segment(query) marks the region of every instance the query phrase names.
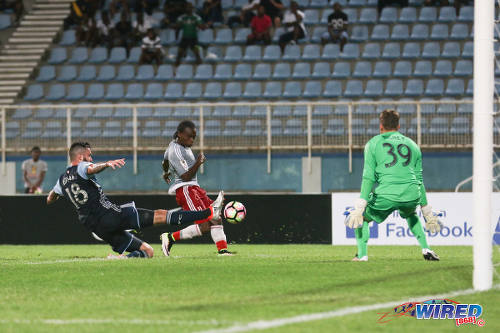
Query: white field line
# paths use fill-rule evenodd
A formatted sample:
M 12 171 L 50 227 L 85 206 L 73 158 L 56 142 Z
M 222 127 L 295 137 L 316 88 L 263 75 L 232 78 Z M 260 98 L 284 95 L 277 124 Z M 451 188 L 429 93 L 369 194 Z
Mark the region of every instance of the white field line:
M 226 328 L 201 331 L 198 333 L 225 333 L 246 332 L 252 330 L 263 330 L 287 325 L 312 321 L 317 320 L 321 320 L 355 314 L 369 311 L 389 308 L 408 302 L 414 302 L 432 299 L 437 299 L 452 298 L 458 296 L 468 295 L 478 293 L 478 291 L 471 289 L 463 290 L 451 292 L 444 294 L 426 296 L 422 296 L 415 298 L 404 299 L 399 301 L 393 301 L 362 306 L 348 307 L 332 311 L 300 315 L 292 317 L 269 320 L 262 320 L 251 322 L 244 324 L 238 324 Z M 500 289 L 500 284 L 498 284 L 493 286 L 494 289 Z
M 103 319 L 83 318 L 81 319 L 36 319 L 32 320 L 26 319 L 0 319 L 0 324 L 22 324 L 33 325 L 37 324 L 56 325 L 96 325 L 109 324 L 116 325 L 120 324 L 133 325 L 207 325 L 237 324 L 237 322 L 231 321 L 207 320 L 158 320 L 136 319 Z
M 0 265 L 17 265 L 21 264 L 28 265 L 33 265 L 56 264 L 73 263 L 84 262 L 108 261 L 114 262 L 122 260 L 113 260 L 105 258 L 75 258 L 73 259 L 65 259 L 38 261 L 19 261 L 11 260 L 2 262 L 0 259 Z M 181 256 L 172 256 L 171 259 L 175 259 L 186 258 Z M 140 259 L 131 259 L 134 260 L 142 260 Z

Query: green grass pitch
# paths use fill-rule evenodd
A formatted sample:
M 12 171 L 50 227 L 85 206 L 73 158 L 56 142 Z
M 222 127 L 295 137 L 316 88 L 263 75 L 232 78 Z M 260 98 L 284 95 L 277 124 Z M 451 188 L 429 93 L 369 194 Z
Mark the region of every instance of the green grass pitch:
M 103 245 L 81 246 L 0 246 L 0 332 L 195 332 L 225 328 L 261 320 L 269 320 L 341 309 L 348 307 L 402 300 L 406 298 L 439 294 L 472 288 L 472 247 L 434 247 L 443 260 L 439 262 L 424 262 L 417 246 L 373 246 L 369 248 L 370 261 L 362 263 L 349 262 L 355 251 L 355 247 L 334 247 L 327 245 L 234 245 L 230 248 L 238 254 L 232 257 L 216 257 L 214 245 L 188 245 L 176 244 L 171 258 L 164 258 L 159 245 L 154 245 L 156 257 L 149 260 L 103 260 L 111 248 Z M 261 332 L 443 332 L 476 329 L 486 332 L 500 332 L 500 289 L 452 298 L 462 303 L 477 303 L 483 305 L 485 328 L 468 325 L 457 328 L 452 320 L 418 320 L 409 317 L 399 318 L 384 324 L 377 323 L 380 312 L 390 311 L 390 308 L 271 328 Z M 495 248 L 495 262 L 500 262 L 499 249 Z

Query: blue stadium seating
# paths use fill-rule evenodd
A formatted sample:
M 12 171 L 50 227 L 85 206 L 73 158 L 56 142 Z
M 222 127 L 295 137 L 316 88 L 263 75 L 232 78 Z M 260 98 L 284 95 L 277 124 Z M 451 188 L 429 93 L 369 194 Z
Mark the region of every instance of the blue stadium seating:
M 75 80 L 77 75 L 76 67 L 74 66 L 67 65 L 62 67 L 58 76 L 57 79 L 60 82 L 67 82 Z
M 335 44 L 326 44 L 323 48 L 322 54 L 321 55 L 321 59 L 324 60 L 334 60 L 338 58 L 340 54 L 340 50 L 339 45 Z
M 443 117 L 435 117 L 431 119 L 429 129 L 429 134 L 437 135 L 441 135 L 449 133 L 448 132 L 448 119 Z
M 227 62 L 236 62 L 241 61 L 242 57 L 242 51 L 240 46 L 233 45 L 226 47 L 226 53 L 224 59 Z
M 369 97 L 377 97 L 383 94 L 383 84 L 381 80 L 376 80 L 372 79 L 367 81 L 366 87 L 363 95 Z
M 250 33 L 251 35 L 251 30 L 248 28 L 239 28 L 238 30 L 237 28 L 235 35 L 234 42 L 238 44 L 245 44 L 247 39 L 247 37 Z
M 381 55 L 380 44 L 378 43 L 367 43 L 365 46 L 362 54 L 361 57 L 365 59 L 378 59 Z
M 330 68 L 330 64 L 326 62 L 316 62 L 314 65 L 313 69 L 312 78 L 318 78 L 316 79 L 326 78 L 331 76 Z
M 320 47 L 317 45 L 313 44 L 309 44 L 304 47 L 303 53 L 301 59 L 307 61 L 314 61 L 320 59 Z
M 458 19 L 459 22 L 472 22 L 474 18 L 474 7 L 470 6 L 465 6 L 460 9 L 460 13 Z
M 262 121 L 257 119 L 250 119 L 245 122 L 245 129 L 242 134 L 244 136 L 258 136 L 262 135 L 262 130 L 263 126 L 262 125 Z
M 435 22 L 437 19 L 437 11 L 436 7 L 422 7 L 420 11 L 419 20 L 419 22 L 423 22 L 428 23 Z
M 116 75 L 115 71 L 115 67 L 110 65 L 105 65 L 100 68 L 99 74 L 97 77 L 97 81 L 106 82 L 114 79 Z
M 404 24 L 397 24 L 393 27 L 391 35 L 391 40 L 403 41 L 408 40 L 410 35 L 409 32 L 408 25 Z
M 346 44 L 343 51 L 340 55 L 340 58 L 346 60 L 352 60 L 358 58 L 360 53 L 358 44 Z
M 262 87 L 260 82 L 248 82 L 243 93 L 242 97 L 252 99 L 259 98 L 262 94 Z
M 272 77 L 274 79 L 286 79 L 290 78 L 291 74 L 291 70 L 290 65 L 289 63 L 279 63 L 275 65 L 274 71 Z
M 429 33 L 429 27 L 425 24 L 417 24 L 413 26 L 410 36 L 410 39 L 415 41 L 424 40 L 428 39 Z
M 83 47 L 78 47 L 74 49 L 73 50 L 72 55 L 70 59 L 69 58 L 69 63 L 74 64 L 81 64 L 87 61 L 88 59 L 88 52 L 87 48 Z
M 232 115 L 232 107 L 228 106 L 226 106 L 216 105 L 211 115 L 213 117 L 230 118 Z
M 445 23 L 454 22 L 457 20 L 456 11 L 454 7 L 441 7 L 439 14 L 438 21 L 441 22 Z
M 91 83 L 88 88 L 86 97 L 85 98 L 89 100 L 99 100 L 104 98 L 104 86 L 105 85 L 96 83 Z
M 283 96 L 286 98 L 297 98 L 301 96 L 302 94 L 302 90 L 300 82 L 294 81 L 288 81 L 290 82 L 286 82 L 285 87 L 283 92 Z
M 327 28 L 322 26 L 318 26 L 314 28 L 312 33 L 310 37 L 310 41 L 314 43 L 318 43 L 321 42 L 323 34 L 326 32 L 327 32 Z M 355 40 L 352 35 L 354 34 L 355 27 L 353 27 L 351 35 L 351 39 L 354 40 Z M 358 32 L 355 33 L 358 34 Z M 367 37 L 366 34 L 365 37 Z
M 443 58 L 458 58 L 460 55 L 460 47 L 459 43 L 455 42 L 446 42 L 444 45 L 443 50 L 441 56 Z
M 363 8 L 361 10 L 359 18 L 358 23 L 369 24 L 371 24 L 377 21 L 377 12 L 375 8 Z
M 321 86 L 321 82 L 315 81 L 307 81 L 304 88 L 303 97 L 306 98 L 316 98 L 320 96 L 322 87 Z
M 386 78 L 390 76 L 391 74 L 391 63 L 387 61 L 379 61 L 375 63 L 375 66 L 373 72 L 373 77 L 378 78 Z
M 333 78 L 346 78 L 350 76 L 351 74 L 351 68 L 349 63 L 347 62 L 336 62 L 334 66 L 333 72 L 332 75 Z
M 69 101 L 78 101 L 84 98 L 85 94 L 85 88 L 83 84 L 70 84 L 68 87 L 68 92 L 65 99 Z
M 394 68 L 393 76 L 395 77 L 406 78 L 412 75 L 412 66 L 411 62 L 403 60 L 399 60 L 401 61 L 397 61 L 394 67 Z
M 62 99 L 66 94 L 64 84 L 54 84 L 52 85 L 51 85 L 48 93 L 45 97 L 47 100 L 54 101 Z
M 217 46 L 209 46 L 205 55 L 205 58 L 204 58 L 206 62 L 218 62 L 222 60 L 223 58 L 223 54 L 221 48 Z
M 348 21 L 350 24 L 357 23 L 358 21 L 358 10 L 355 8 L 345 8 L 341 9 L 345 12 L 348 17 Z M 325 10 L 323 10 L 323 14 L 321 22 L 323 24 L 328 23 L 327 20 L 328 16 L 333 13 L 333 10 L 329 9 Z M 324 16 L 324 21 L 323 19 Z
M 368 27 L 363 25 L 360 25 L 352 27 L 351 33 L 349 37 L 350 40 L 356 42 L 363 42 L 367 40 L 368 40 L 369 35 L 368 31 Z M 319 33 L 318 31 L 319 39 L 314 37 L 313 35 L 313 42 L 319 42 L 321 39 L 322 31 L 320 31 Z M 315 31 L 316 33 L 316 28 Z
M 459 23 L 457 23 L 453 25 L 450 36 L 450 39 L 458 40 L 462 40 L 468 38 L 469 38 L 469 32 L 467 24 Z
M 202 87 L 201 83 L 197 82 L 191 82 L 186 85 L 186 88 L 184 94 L 184 98 L 189 99 L 197 99 L 201 97 L 202 95 Z
M 241 83 L 237 82 L 230 82 L 226 84 L 225 89 L 223 95 L 224 98 L 231 99 L 236 99 L 241 97 L 242 91 Z
M 304 19 L 304 24 L 309 25 L 314 25 L 319 23 L 319 14 L 318 10 L 312 9 L 308 9 L 304 11 L 305 16 Z
M 142 65 L 138 67 L 137 74 L 135 78 L 136 80 L 141 81 L 148 81 L 153 80 L 154 76 L 154 69 L 152 65 Z
M 311 71 L 310 64 L 308 63 L 299 62 L 294 65 L 294 69 L 292 74 L 292 78 L 295 79 L 305 79 L 310 77 L 311 75 Z
M 121 48 L 118 48 L 119 49 L 118 53 L 112 62 L 112 56 L 110 56 L 110 58 L 109 62 L 112 63 L 118 63 L 122 62 L 126 59 L 127 63 L 138 63 L 140 58 L 141 52 L 142 52 L 140 47 L 133 47 L 130 51 L 129 56 L 128 58 L 124 58 L 126 57 L 125 49 Z M 121 56 L 123 56 L 123 60 L 122 60 Z M 112 51 L 117 48 L 112 48 L 114 49 Z
M 6 14 L 0 14 L 0 30 L 3 30 L 10 27 L 11 26 L 11 22 L 10 15 Z
M 68 30 L 64 31 L 62 36 L 59 45 L 64 46 L 71 46 L 75 44 L 76 42 L 75 30 L 69 29 L 71 30 Z
M 273 107 L 272 114 L 273 117 L 290 117 L 292 114 L 292 107 L 289 105 L 280 105 Z
M 296 61 L 300 59 L 301 55 L 301 51 L 299 46 L 297 45 L 290 45 L 290 44 L 286 46 L 285 51 L 283 55 L 282 60 L 291 61 Z
M 262 60 L 261 59 L 261 47 L 257 45 L 251 45 L 246 47 L 244 57 L 243 55 L 243 60 L 253 62 Z
M 295 136 L 300 135 L 301 137 L 304 133 L 302 122 L 300 119 L 287 119 L 285 122 L 285 127 L 283 133 L 283 135 L 290 136 Z
M 144 88 L 142 84 L 134 83 L 128 85 L 126 95 L 125 93 L 125 98 L 129 100 L 135 100 L 142 99 L 144 96 Z
M 167 65 L 163 64 L 158 67 L 157 73 L 155 77 L 155 80 L 164 81 L 169 81 L 173 79 L 174 75 L 173 67 L 171 65 Z
M 333 80 L 331 80 L 326 82 L 324 89 L 322 93 L 322 96 L 326 98 L 335 98 L 341 96 L 342 96 L 342 86 L 341 81 Z
M 107 86 L 107 92 L 104 98 L 111 101 L 118 100 L 122 99 L 124 96 L 124 89 L 123 84 L 119 83 L 114 83 Z
M 161 42 L 162 45 L 165 46 L 171 45 L 175 44 L 176 41 L 175 36 L 175 31 L 172 29 L 163 29 L 165 30 L 161 30 L 159 35 Z
M 320 8 L 320 9 L 324 8 L 328 6 L 328 0 L 311 0 L 309 4 L 309 7 L 316 8 Z
M 444 24 L 434 24 L 431 31 L 430 38 L 432 40 L 446 40 L 448 37 L 448 25 Z
M 206 29 L 198 32 L 198 40 L 200 44 L 205 45 L 213 44 L 214 38 L 214 34 L 212 29 Z
M 412 7 L 405 7 L 403 8 L 402 8 L 400 13 L 399 20 L 397 20 L 401 23 L 415 23 L 417 20 L 417 13 L 416 8 Z
M 193 77 L 193 66 L 189 64 L 181 64 L 177 69 L 175 75 L 175 79 L 178 80 L 191 80 Z
M 393 7 L 386 7 L 382 9 L 379 20 L 382 23 L 390 23 L 388 24 L 394 23 L 396 22 L 398 15 L 397 16 L 398 13 L 397 8 Z
M 378 24 L 373 27 L 373 29 L 371 35 L 371 40 L 381 41 L 385 41 L 389 39 L 389 26 L 384 24 Z
M 132 65 L 123 65 L 119 67 L 118 76 L 117 74 L 116 80 L 121 81 L 130 81 L 134 79 L 135 75 L 135 67 Z
M 422 52 L 422 58 L 429 59 L 434 59 L 439 58 L 440 54 L 440 47 L 438 42 L 427 42 L 426 44 L 425 42 Z
M 216 37 L 214 41 L 215 44 L 223 45 L 230 44 L 232 41 L 233 37 L 233 33 L 231 29 L 221 29 L 217 31 Z
M 194 77 L 195 81 L 196 80 L 204 81 L 212 79 L 213 75 L 212 70 L 212 66 L 207 64 L 202 64 L 196 67 L 196 71 Z
M 346 127 L 343 119 L 334 118 L 328 120 L 327 128 L 325 132 L 326 135 L 331 136 L 343 136 L 345 133 L 345 129 Z
M 93 49 L 92 50 L 90 56 L 88 60 L 89 63 L 99 64 L 104 62 L 106 61 L 108 56 L 107 51 L 107 49 L 103 47 L 97 47 Z
M 266 83 L 263 95 L 263 97 L 268 98 L 277 98 L 281 97 L 282 93 L 282 86 L 280 82 L 272 81 Z
M 156 83 L 151 83 L 147 85 L 146 92 L 144 96 L 144 99 L 149 100 L 157 100 L 162 98 L 163 96 L 163 88 L 162 84 Z
M 29 139 L 34 139 L 40 137 L 42 134 L 42 123 L 37 121 L 31 121 L 26 124 L 26 131 L 22 134 L 22 138 Z
M 473 72 L 473 68 L 472 61 L 468 60 L 458 60 L 456 63 L 455 70 L 453 74 L 456 76 L 471 76 Z
M 270 78 L 271 76 L 271 65 L 267 63 L 258 63 L 255 67 L 255 69 L 252 78 L 255 80 L 266 80 Z
M 444 89 L 444 83 L 442 79 L 430 79 L 427 83 L 425 91 L 425 95 L 428 96 L 439 96 L 443 95 Z
M 360 61 L 356 62 L 352 76 L 352 77 L 359 78 L 366 78 L 371 76 L 372 70 L 371 62 L 365 61 Z
M 208 83 L 207 83 L 203 97 L 209 99 L 216 99 L 221 97 L 222 95 L 222 85 L 218 82 L 210 82 Z
M 232 70 L 232 66 L 228 64 L 218 64 L 216 67 L 215 73 L 214 75 L 214 79 L 221 80 L 228 80 L 232 78 L 233 76 Z
M 358 80 L 348 80 L 343 95 L 346 97 L 353 97 L 351 98 L 360 97 L 363 93 L 363 86 L 362 81 Z
M 93 116 L 94 114 L 94 110 L 93 112 L 92 108 L 85 107 L 81 107 L 77 109 L 72 113 L 72 118 L 79 119 L 86 119 Z
M 264 54 L 262 59 L 265 61 L 278 61 L 281 57 L 281 53 L 280 49 L 278 45 L 267 45 L 264 50 Z
M 382 58 L 385 59 L 395 59 L 399 58 L 401 54 L 400 47 L 399 43 L 391 42 L 385 44 L 382 54 Z
M 403 84 L 402 80 L 398 79 L 391 79 L 387 81 L 386 87 L 384 93 L 385 96 L 393 97 L 397 97 L 403 95 Z
M 445 115 L 456 114 L 456 105 L 452 103 L 448 103 L 450 104 L 439 104 L 436 111 L 438 115 Z M 441 99 L 441 102 L 444 102 L 448 100 L 449 99 Z
M 223 136 L 231 136 L 229 137 L 237 136 L 241 135 L 242 130 L 241 125 L 241 121 L 239 120 L 227 120 L 225 123 L 223 132 L 222 133 Z
M 450 128 L 450 134 L 459 135 L 470 134 L 470 130 L 469 119 L 465 117 L 454 117 L 452 120 Z
M 55 67 L 53 66 L 41 66 L 40 69 L 38 76 L 36 79 L 37 82 L 46 82 L 50 81 L 54 79 L 56 75 L 55 74 Z
M 91 81 L 96 79 L 96 67 L 92 65 L 83 65 L 85 66 L 81 66 L 80 69 L 79 75 L 77 79 L 79 81 L 85 81 L 83 82 Z
M 432 64 L 430 61 L 424 60 L 420 60 L 415 63 L 415 67 L 414 70 L 413 75 L 419 77 L 426 77 L 431 75 L 432 73 Z
M 472 58 L 473 56 L 473 43 L 472 41 L 468 41 L 463 45 L 462 57 L 467 58 Z
M 219 120 L 207 120 L 204 125 L 204 132 L 205 136 L 210 137 L 215 137 L 220 135 L 221 133 L 221 124 Z
M 64 48 L 53 48 L 51 52 L 50 56 L 48 60 L 48 63 L 53 65 L 58 64 L 60 64 L 66 61 L 67 60 L 67 56 L 66 49 Z
M 173 82 L 175 83 L 169 83 L 166 88 L 164 98 L 168 99 L 169 100 L 173 100 L 181 98 L 183 95 L 183 89 L 182 84 Z
M 401 55 L 402 59 L 416 59 L 420 58 L 421 53 L 420 46 L 418 43 L 414 42 L 409 42 L 404 44 L 403 51 Z
M 447 87 L 445 93 L 445 95 L 450 96 L 460 96 L 464 94 L 465 90 L 465 84 L 463 79 L 450 79 L 448 82 Z
M 43 86 L 40 84 L 33 84 L 29 86 L 26 94 L 24 98 L 24 100 L 30 101 L 33 100 L 37 100 L 42 98 L 44 94 L 43 90 Z
M 435 69 L 433 75 L 435 76 L 442 77 L 446 77 L 451 76 L 452 72 L 452 66 L 451 61 L 447 60 L 438 60 L 435 65 Z
M 423 81 L 419 79 L 412 79 L 408 80 L 404 95 L 407 96 L 415 97 L 420 96 L 423 94 L 424 88 Z

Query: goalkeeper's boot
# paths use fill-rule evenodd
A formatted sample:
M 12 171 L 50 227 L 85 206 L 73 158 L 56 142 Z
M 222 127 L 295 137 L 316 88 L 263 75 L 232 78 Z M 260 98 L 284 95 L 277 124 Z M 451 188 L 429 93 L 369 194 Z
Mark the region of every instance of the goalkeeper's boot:
M 440 259 L 438 255 L 436 253 L 429 249 L 422 249 L 422 253 L 425 260 L 430 261 L 439 261 Z
M 172 238 L 172 234 L 167 232 L 168 233 L 165 233 L 161 234 L 160 238 L 162 242 L 162 252 L 163 252 L 165 256 L 169 257 L 170 253 L 170 251 L 175 241 L 173 237 Z
M 218 251 L 218 256 L 233 256 L 234 254 L 226 249 L 222 249 Z
M 218 222 L 222 220 L 221 217 L 224 201 L 224 192 L 222 191 L 220 191 L 216 199 L 211 205 L 213 209 L 213 214 L 212 221 L 214 221 Z
M 364 256 L 360 258 L 356 255 L 352 260 L 352 261 L 357 262 L 364 262 L 368 261 L 368 256 Z

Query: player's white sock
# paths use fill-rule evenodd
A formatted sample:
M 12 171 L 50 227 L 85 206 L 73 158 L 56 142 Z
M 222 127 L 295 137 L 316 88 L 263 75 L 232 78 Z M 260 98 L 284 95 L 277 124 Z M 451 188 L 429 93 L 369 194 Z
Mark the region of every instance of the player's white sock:
M 192 239 L 193 237 L 197 237 L 202 235 L 201 231 L 198 225 L 194 224 L 195 225 L 191 225 L 185 228 L 180 231 L 180 239 Z
M 226 236 L 223 230 L 223 226 L 221 225 L 212 225 L 211 228 L 211 236 L 213 240 L 217 247 L 218 251 L 225 249 L 227 249 L 227 243 Z

